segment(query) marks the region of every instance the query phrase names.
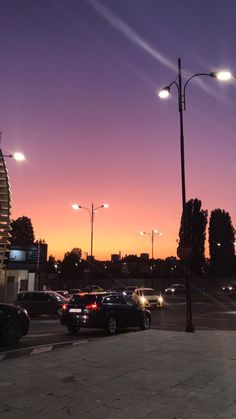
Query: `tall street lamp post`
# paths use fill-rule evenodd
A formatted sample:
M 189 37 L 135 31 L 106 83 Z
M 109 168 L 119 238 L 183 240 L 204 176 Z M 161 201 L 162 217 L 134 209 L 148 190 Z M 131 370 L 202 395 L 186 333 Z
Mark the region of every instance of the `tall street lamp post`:
M 159 232 L 155 229 L 151 231 L 151 233 L 143 231 L 140 232 L 141 235 L 145 235 L 146 234 L 151 236 L 151 250 L 152 260 L 154 257 L 154 240 L 155 236 L 159 236 L 163 234 Z
M 191 252 L 190 245 L 188 241 L 187 223 L 186 202 L 185 170 L 184 140 L 184 136 L 183 113 L 186 109 L 186 88 L 189 82 L 194 78 L 200 76 L 207 76 L 221 80 L 227 80 L 231 78 L 230 72 L 226 71 L 206 73 L 197 73 L 188 78 L 183 85 L 182 82 L 182 71 L 181 60 L 182 59 L 178 58 L 178 75 L 177 79 L 173 81 L 159 92 L 159 97 L 163 99 L 167 98 L 170 94 L 170 92 L 172 85 L 176 85 L 178 96 L 178 102 L 180 134 L 180 145 L 181 167 L 181 175 L 182 197 L 183 225 L 183 241 L 179 250 L 179 257 L 183 260 L 184 274 L 186 289 L 186 332 L 194 332 L 192 320 L 191 288 L 190 286 L 186 269 L 185 257 Z
M 96 212 L 101 208 L 107 208 L 110 206 L 107 204 L 103 204 L 95 208 L 94 209 L 94 205 L 92 202 L 91 209 L 88 208 L 77 204 L 73 204 L 72 207 L 75 210 L 84 209 L 89 212 L 90 216 L 91 226 L 91 233 L 90 248 L 90 252 L 91 262 L 93 258 L 93 250 L 94 232 L 94 217 Z

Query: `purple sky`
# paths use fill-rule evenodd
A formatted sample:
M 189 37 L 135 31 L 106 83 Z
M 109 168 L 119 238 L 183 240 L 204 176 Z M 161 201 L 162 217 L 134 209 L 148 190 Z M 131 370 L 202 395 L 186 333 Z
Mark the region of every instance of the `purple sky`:
M 150 242 L 148 237 L 138 235 L 140 230 L 150 231 L 155 228 L 163 233 L 155 245 L 155 257 L 175 256 L 181 211 L 179 120 L 176 93 L 173 88 L 171 99 L 164 102 L 156 95 L 157 91 L 175 79 L 177 75 L 177 58 L 181 57 L 186 77 L 199 72 L 208 72 L 224 68 L 236 74 L 236 2 L 232 0 L 108 0 L 20 0 L 1 0 L 0 43 L 1 58 L 0 73 L 0 129 L 3 133 L 2 146 L 4 154 L 20 150 L 28 157 L 25 164 L 7 161 L 13 194 L 13 219 L 23 215 L 31 217 L 37 239 L 45 239 L 49 246 L 49 253 L 59 257 L 74 247 L 81 247 L 84 252 L 89 252 L 90 226 L 87 211 L 73 212 L 70 205 L 75 202 L 90 208 L 92 201 L 97 206 L 104 202 L 111 204 L 109 210 L 101 209 L 95 218 L 95 240 L 94 247 L 96 258 L 109 258 L 111 253 L 131 253 L 150 252 Z M 187 91 L 187 110 L 184 115 L 187 200 L 196 197 L 202 200 L 203 209 L 222 208 L 229 212 L 236 227 L 235 187 L 236 125 L 236 80 L 224 84 L 206 77 L 193 80 Z

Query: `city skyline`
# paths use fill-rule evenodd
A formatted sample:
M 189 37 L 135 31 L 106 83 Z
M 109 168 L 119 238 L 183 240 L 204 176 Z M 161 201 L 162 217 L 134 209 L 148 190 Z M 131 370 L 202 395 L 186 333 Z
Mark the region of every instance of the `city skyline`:
M 96 206 L 108 203 L 110 207 L 95 214 L 94 227 L 94 254 L 97 259 L 109 259 L 112 253 L 130 254 L 151 253 L 151 238 L 140 236 L 140 231 L 152 232 L 155 228 L 163 234 L 155 239 L 154 250 L 155 259 L 175 256 L 182 209 L 181 194 L 179 128 L 177 94 L 173 91 L 170 99 L 164 102 L 158 96 L 158 91 L 177 78 L 177 58 L 182 57 L 183 73 L 187 77 L 199 72 L 207 73 L 221 69 L 230 70 L 235 77 L 236 59 L 234 51 L 236 6 L 234 1 L 184 1 L 179 4 L 170 1 L 96 1 L 59 1 L 49 0 L 43 3 L 26 0 L 19 2 L 13 0 L 2 3 L 0 42 L 2 56 L 1 73 L 0 129 L 3 133 L 1 145 L 4 154 L 22 150 L 27 160 L 19 164 L 7 161 L 13 198 L 12 219 L 25 215 L 32 219 L 36 238 L 45 240 L 49 247 L 49 254 L 61 259 L 66 251 L 79 246 L 85 254 L 90 252 L 90 220 L 87 211 L 74 211 L 70 206 L 74 203 L 90 208 L 92 203 Z M 235 164 L 235 78 L 226 84 L 209 78 L 199 79 L 191 83 L 187 92 L 187 109 L 184 114 L 185 132 L 186 186 L 187 199 L 198 198 L 208 213 L 217 208 L 228 211 L 236 227 L 236 212 L 234 192 Z

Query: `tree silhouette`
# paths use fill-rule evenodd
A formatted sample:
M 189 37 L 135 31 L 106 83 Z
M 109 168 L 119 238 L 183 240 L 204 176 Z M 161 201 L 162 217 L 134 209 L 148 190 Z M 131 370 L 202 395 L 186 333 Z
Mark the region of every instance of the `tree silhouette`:
M 183 213 L 182 215 L 180 228 L 179 233 L 179 247 L 186 245 L 192 248 L 192 254 L 188 262 L 188 267 L 193 275 L 201 276 L 203 272 L 203 268 L 205 264 L 205 245 L 206 233 L 207 217 L 208 213 L 207 210 L 201 209 L 202 204 L 199 199 L 190 199 L 186 204 L 186 239 L 184 244 L 183 229 Z
M 35 240 L 34 232 L 32 224 L 31 219 L 25 216 L 22 216 L 12 221 L 11 225 L 12 229 L 11 234 L 11 243 L 12 245 L 21 246 L 29 246 L 33 244 Z
M 63 278 L 68 279 L 73 278 L 77 278 L 81 272 L 80 271 L 80 264 L 81 256 L 82 252 L 80 248 L 73 248 L 70 252 L 66 252 L 64 256 L 64 258 L 61 263 L 61 274 Z
M 211 212 L 211 215 L 209 225 L 209 240 L 210 262 L 210 270 L 211 274 L 215 277 L 227 277 L 231 276 L 233 272 L 234 258 L 235 251 L 234 246 L 235 237 L 234 228 L 229 213 L 224 210 L 216 209 Z

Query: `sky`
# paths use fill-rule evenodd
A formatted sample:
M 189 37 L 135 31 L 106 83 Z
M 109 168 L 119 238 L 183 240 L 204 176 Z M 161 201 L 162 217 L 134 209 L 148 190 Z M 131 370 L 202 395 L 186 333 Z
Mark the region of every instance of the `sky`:
M 19 150 L 27 156 L 25 162 L 7 161 L 13 199 L 12 219 L 25 215 L 31 219 L 37 239 L 44 239 L 48 244 L 48 254 L 60 258 L 75 247 L 81 247 L 84 256 L 90 249 L 90 218 L 87 210 L 73 211 L 71 204 L 76 203 L 90 209 L 93 202 L 96 207 L 109 202 L 109 208 L 101 208 L 95 213 L 94 228 L 94 254 L 97 259 L 109 259 L 112 253 L 130 254 L 151 253 L 151 235 L 140 235 L 140 230 L 149 233 L 155 228 L 163 234 L 155 239 L 154 258 L 175 256 L 182 209 L 179 122 L 176 88 L 172 87 L 170 99 L 162 101 L 156 92 L 176 79 L 178 58 L 182 59 L 183 79 L 187 80 L 191 75 L 226 69 L 236 76 L 236 0 L 78 0 L 0 0 L 0 129 L 2 133 L 1 149 L 5 155 Z M 190 82 L 186 91 L 186 109 L 184 119 L 186 180 L 186 199 L 198 198 L 209 214 L 217 207 L 228 211 L 236 228 L 235 184 L 236 170 L 235 162 L 236 150 L 236 79 L 226 83 L 207 77 L 198 77 Z

